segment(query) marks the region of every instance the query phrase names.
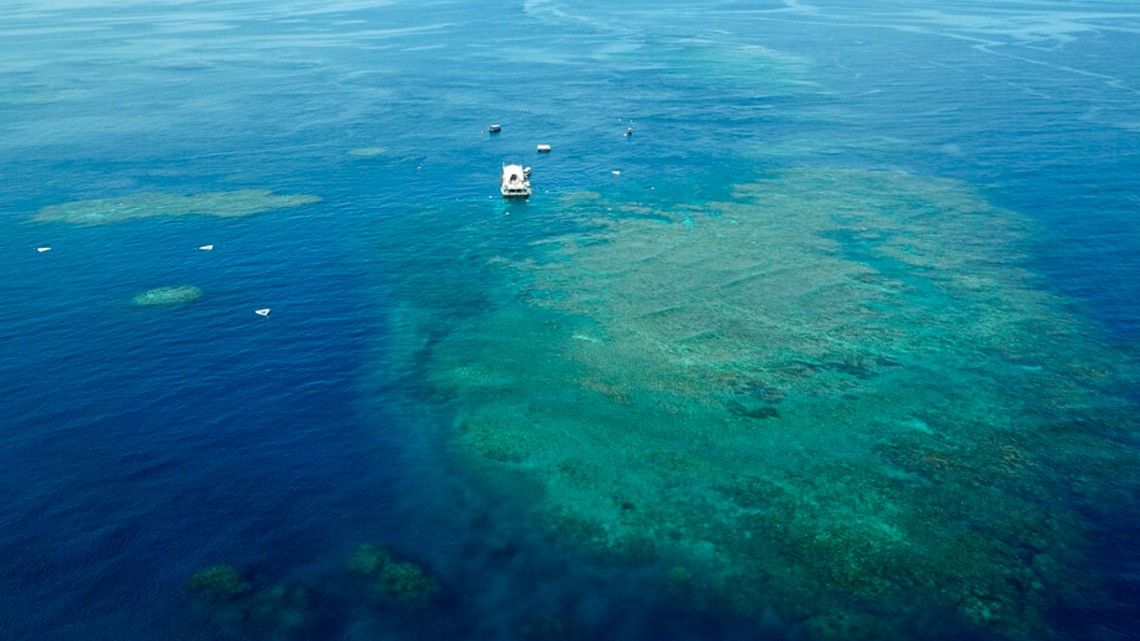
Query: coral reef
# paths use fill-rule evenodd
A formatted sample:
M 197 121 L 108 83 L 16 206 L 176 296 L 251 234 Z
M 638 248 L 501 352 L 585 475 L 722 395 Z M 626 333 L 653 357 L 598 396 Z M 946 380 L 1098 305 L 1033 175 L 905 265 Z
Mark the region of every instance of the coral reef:
M 566 199 L 561 216 L 577 218 L 583 230 L 547 242 L 528 260 L 495 259 L 518 289 L 517 298 L 435 343 L 429 372 L 456 411 L 456 460 L 495 491 L 536 501 L 536 520 L 556 537 L 607 558 L 660 562 L 669 568 L 666 591 L 691 606 L 757 616 L 771 606 L 808 639 L 902 639 L 931 624 L 1006 639 L 1048 638 L 1051 610 L 1088 584 L 1078 571 L 1083 528 L 1078 513 L 1055 496 L 1078 492 L 1072 481 L 1084 464 L 1053 447 L 1059 423 L 1109 448 L 1106 434 L 1074 426 L 1129 421 L 1133 411 L 1119 391 L 1121 361 L 1025 270 L 1022 247 L 1029 221 L 988 204 L 962 184 L 887 172 L 798 168 L 738 187 L 732 200 L 703 205 L 609 202 L 599 196 Z

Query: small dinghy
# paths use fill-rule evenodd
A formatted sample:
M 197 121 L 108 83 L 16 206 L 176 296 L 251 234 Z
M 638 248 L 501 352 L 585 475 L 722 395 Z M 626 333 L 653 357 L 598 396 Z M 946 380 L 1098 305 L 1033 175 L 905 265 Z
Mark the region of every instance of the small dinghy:
M 270 308 L 262 308 L 264 309 L 259 309 L 254 312 L 256 314 L 260 315 L 264 317 L 269 315 L 270 311 Z

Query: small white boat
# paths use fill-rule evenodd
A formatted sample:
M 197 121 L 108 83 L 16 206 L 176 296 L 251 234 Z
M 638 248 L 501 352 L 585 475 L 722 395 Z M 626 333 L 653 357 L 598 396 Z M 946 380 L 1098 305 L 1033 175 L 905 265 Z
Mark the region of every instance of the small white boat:
M 214 245 L 210 244 L 208 245 L 199 246 L 198 249 L 204 251 L 211 251 L 214 249 Z
M 499 133 L 501 130 L 501 125 L 497 124 L 491 124 L 489 127 L 489 132 L 492 133 Z
M 49 246 L 41 246 L 43 247 L 38 247 L 36 248 L 37 252 L 42 253 L 46 252 L 51 251 L 52 248 Z
M 536 146 L 538 152 L 547 153 L 551 151 L 551 144 L 540 144 Z
M 529 168 L 524 169 L 522 165 L 515 164 L 503 165 L 500 190 L 503 197 L 508 198 L 527 198 L 533 193 L 529 179 Z
M 271 309 L 267 308 L 262 308 L 264 309 L 259 309 L 254 312 L 256 314 L 260 315 L 264 317 L 269 315 Z

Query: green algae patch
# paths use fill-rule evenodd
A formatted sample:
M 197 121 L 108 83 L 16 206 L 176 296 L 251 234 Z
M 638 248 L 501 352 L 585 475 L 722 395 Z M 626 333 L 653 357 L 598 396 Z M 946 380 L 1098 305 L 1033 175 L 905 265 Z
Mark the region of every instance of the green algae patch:
M 1073 506 L 1099 484 L 1088 471 L 1089 454 L 1120 473 L 1136 467 L 1119 458 L 1110 436 L 1130 429 L 1135 411 L 1120 392 L 1125 364 L 1024 268 L 1029 221 L 991 206 L 963 184 L 887 172 L 803 169 L 783 171 L 738 187 L 732 201 L 657 209 L 652 203 L 610 202 L 601 197 L 567 198 L 561 215 L 580 220 L 583 231 L 543 242 L 529 259 L 493 261 L 517 287 L 517 298 L 437 341 L 430 356 L 429 376 L 455 413 L 453 440 L 456 461 L 493 491 L 534 505 L 534 519 L 545 531 L 601 559 L 663 566 L 663 589 L 679 606 L 758 616 L 770 608 L 809 639 L 902 639 L 931 626 L 1010 639 L 1048 638 L 1054 631 L 1049 612 L 1096 589 L 1078 573 L 1085 525 Z
M 82 225 L 98 225 L 115 223 L 140 218 L 194 215 L 213 216 L 226 218 L 247 216 L 280 209 L 297 207 L 320 202 L 320 197 L 309 195 L 278 195 L 263 189 L 247 189 L 225 192 L 210 192 L 192 195 L 145 193 L 115 198 L 84 200 L 44 207 L 35 215 L 35 220 L 43 222 L 59 221 Z
M 200 288 L 190 285 L 154 288 L 140 293 L 133 297 L 132 304 L 139 306 L 172 306 L 185 304 L 197 301 L 203 297 L 204 293 Z

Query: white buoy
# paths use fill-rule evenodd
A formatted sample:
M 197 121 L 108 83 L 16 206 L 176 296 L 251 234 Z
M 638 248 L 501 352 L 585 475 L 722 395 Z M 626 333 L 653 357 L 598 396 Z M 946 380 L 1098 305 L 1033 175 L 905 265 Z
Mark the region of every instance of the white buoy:
M 201 246 L 198 247 L 199 250 L 207 251 L 211 251 L 214 249 L 214 245 L 210 244 L 209 245 L 205 245 Z
M 269 315 L 270 311 L 270 308 L 262 308 L 264 309 L 259 309 L 254 312 L 256 314 L 260 315 L 264 317 Z
M 38 247 L 36 248 L 37 252 L 42 253 L 46 252 L 51 251 L 52 248 L 49 246 L 44 246 L 42 247 Z

